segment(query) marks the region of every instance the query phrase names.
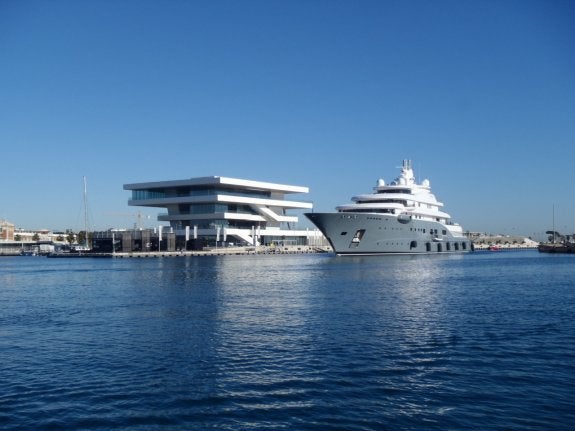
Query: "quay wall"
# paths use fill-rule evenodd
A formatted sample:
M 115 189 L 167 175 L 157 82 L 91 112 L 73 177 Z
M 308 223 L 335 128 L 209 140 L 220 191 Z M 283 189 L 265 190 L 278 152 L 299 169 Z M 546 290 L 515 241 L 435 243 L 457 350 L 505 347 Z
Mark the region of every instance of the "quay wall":
M 332 251 L 331 247 L 294 246 L 287 246 L 285 247 L 236 247 L 214 248 L 197 251 L 163 251 L 157 252 L 115 252 L 109 256 L 116 258 L 138 258 L 161 257 L 175 257 L 198 256 L 214 256 L 237 255 L 289 254 L 318 253 L 324 253 Z

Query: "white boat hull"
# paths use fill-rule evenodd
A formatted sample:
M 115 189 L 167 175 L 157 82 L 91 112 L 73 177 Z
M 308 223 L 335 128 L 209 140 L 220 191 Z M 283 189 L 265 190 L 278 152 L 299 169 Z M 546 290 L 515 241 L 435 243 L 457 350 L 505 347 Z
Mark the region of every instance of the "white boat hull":
M 467 237 L 454 235 L 446 225 L 438 222 L 407 217 L 399 217 L 389 214 L 337 212 L 333 213 L 306 213 L 305 215 L 313 222 L 329 241 L 335 253 L 339 255 L 405 254 L 459 253 L 472 251 L 472 243 Z

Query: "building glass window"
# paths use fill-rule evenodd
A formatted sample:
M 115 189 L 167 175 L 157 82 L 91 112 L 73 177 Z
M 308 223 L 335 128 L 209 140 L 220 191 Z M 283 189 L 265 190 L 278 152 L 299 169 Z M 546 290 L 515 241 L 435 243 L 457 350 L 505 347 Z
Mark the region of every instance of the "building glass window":
M 132 190 L 132 199 L 135 200 L 158 199 L 164 198 L 167 196 L 166 195 L 165 191 L 161 190 Z

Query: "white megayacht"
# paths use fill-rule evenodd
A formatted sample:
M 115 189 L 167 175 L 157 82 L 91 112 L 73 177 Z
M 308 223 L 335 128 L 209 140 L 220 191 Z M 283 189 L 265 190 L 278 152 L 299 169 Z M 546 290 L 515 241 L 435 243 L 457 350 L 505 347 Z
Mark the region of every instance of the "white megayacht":
M 380 178 L 372 193 L 354 196 L 351 203 L 335 207 L 337 212 L 325 213 L 308 213 L 304 214 L 322 231 L 337 255 L 355 254 L 442 253 L 467 252 L 472 250 L 472 242 L 464 236 L 462 226 L 452 222 L 450 215 L 442 210 L 443 206 L 431 192 L 429 180 L 425 179 L 420 184 L 416 182 L 410 160 L 404 160 L 398 177 L 388 185 Z

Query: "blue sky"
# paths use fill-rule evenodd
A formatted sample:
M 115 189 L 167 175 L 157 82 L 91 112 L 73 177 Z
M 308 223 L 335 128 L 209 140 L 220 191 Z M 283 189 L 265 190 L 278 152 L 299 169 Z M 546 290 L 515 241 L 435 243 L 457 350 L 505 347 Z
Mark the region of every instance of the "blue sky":
M 138 208 L 127 206 L 130 194 L 121 187 L 126 183 L 216 175 L 308 186 L 311 194 L 301 198 L 314 201 L 315 211 L 329 211 L 354 195 L 370 191 L 378 178 L 393 179 L 403 158 L 412 158 L 418 178 L 430 178 L 432 189 L 450 214 L 468 230 L 535 235 L 551 228 L 553 206 L 558 230 L 575 233 L 575 96 L 575 1 L 334 1 L 135 1 L 0 0 L 0 217 L 24 228 L 83 229 L 83 175 L 87 178 L 90 221 L 95 230 L 133 225 Z M 152 227 L 157 212 L 143 207 Z

